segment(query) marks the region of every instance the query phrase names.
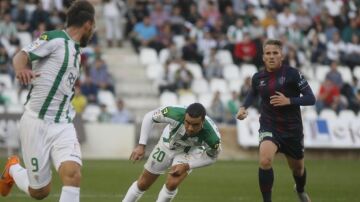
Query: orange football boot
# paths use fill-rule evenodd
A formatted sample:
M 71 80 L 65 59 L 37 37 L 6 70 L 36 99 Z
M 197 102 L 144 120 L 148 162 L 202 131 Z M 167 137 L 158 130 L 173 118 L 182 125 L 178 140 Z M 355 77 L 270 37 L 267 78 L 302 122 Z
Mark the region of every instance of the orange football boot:
M 19 158 L 16 156 L 10 156 L 6 164 L 3 172 L 0 179 L 0 192 L 1 196 L 6 196 L 9 194 L 14 183 L 14 179 L 13 178 L 10 174 L 9 171 L 11 166 L 17 164 L 21 163 L 20 162 Z

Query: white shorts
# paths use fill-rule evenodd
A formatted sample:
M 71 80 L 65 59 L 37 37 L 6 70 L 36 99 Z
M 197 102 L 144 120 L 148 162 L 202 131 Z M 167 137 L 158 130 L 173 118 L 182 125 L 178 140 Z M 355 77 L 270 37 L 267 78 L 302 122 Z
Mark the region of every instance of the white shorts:
M 29 177 L 30 187 L 34 189 L 38 189 L 44 187 L 51 181 L 52 173 L 50 163 L 52 162 L 57 172 L 62 162 L 69 161 L 73 161 L 82 166 L 80 146 L 77 138 L 75 129 L 72 123 L 52 123 L 45 121 L 33 116 L 30 112 L 25 112 L 20 121 L 20 134 L 23 159 Z
M 163 144 L 164 143 L 160 140 L 159 142 L 154 148 L 149 156 L 149 157 L 146 163 L 145 162 L 144 168 L 151 173 L 156 174 L 164 174 L 166 170 L 172 166 L 180 164 L 187 163 L 191 160 L 189 159 L 197 158 L 202 155 L 203 151 L 204 150 L 197 149 L 196 147 L 191 149 L 190 151 L 186 153 L 182 150 L 171 150 Z M 188 174 L 190 174 L 192 170 L 188 170 Z

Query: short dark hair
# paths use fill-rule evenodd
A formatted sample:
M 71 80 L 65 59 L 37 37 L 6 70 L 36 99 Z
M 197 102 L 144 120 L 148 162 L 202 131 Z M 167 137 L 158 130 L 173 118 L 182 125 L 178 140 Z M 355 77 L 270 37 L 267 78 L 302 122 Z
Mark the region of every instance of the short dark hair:
M 283 46 L 281 41 L 276 39 L 269 39 L 265 41 L 263 45 L 263 49 L 264 49 L 266 45 L 273 45 L 277 46 L 281 49 L 282 49 L 282 45 Z
M 66 26 L 68 27 L 73 26 L 80 27 L 85 23 L 88 21 L 94 21 L 95 11 L 95 10 L 92 4 L 85 0 L 78 0 L 74 2 L 73 2 L 69 9 L 68 9 L 66 22 Z
M 201 116 L 201 117 L 204 121 L 206 114 L 206 110 L 202 104 L 198 103 L 194 103 L 190 105 L 189 105 L 186 110 L 186 112 L 189 116 L 193 118 L 197 118 Z

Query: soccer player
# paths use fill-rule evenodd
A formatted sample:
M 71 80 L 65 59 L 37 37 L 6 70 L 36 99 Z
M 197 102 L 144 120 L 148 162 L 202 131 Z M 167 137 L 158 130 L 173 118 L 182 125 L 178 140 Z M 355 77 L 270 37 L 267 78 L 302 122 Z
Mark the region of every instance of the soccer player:
M 40 200 L 48 196 L 51 186 L 51 162 L 60 176 L 63 185 L 59 202 L 78 202 L 80 193 L 81 166 L 82 164 L 80 148 L 75 129 L 72 122 L 75 113 L 70 103 L 72 97 L 74 93 L 73 89 L 76 80 L 79 76 L 80 66 L 80 47 L 85 47 L 92 35 L 95 26 L 94 13 L 94 8 L 88 1 L 75 1 L 68 10 L 65 30 L 57 30 L 44 33 L 36 40 L 16 54 L 13 60 L 13 64 L 17 78 L 21 84 L 32 84 L 25 105 L 25 111 L 20 121 L 20 134 L 23 159 L 25 168 L 20 165 L 18 156 L 11 156 L 6 164 L 0 180 L 0 193 L 3 197 L 8 195 L 14 183 L 23 191 L 33 198 Z M 32 70 L 25 67 L 29 61 L 33 62 Z
M 145 115 L 142 123 L 139 144 L 133 151 L 129 159 L 136 162 L 144 157 L 146 144 L 152 127 L 154 123 L 168 123 L 163 131 L 159 141 L 152 151 L 144 167 L 145 169 L 138 179 L 129 188 L 122 202 L 133 202 L 138 200 L 144 193 L 156 180 L 160 174 L 164 174 L 169 167 L 167 179 L 158 196 L 157 202 L 162 202 L 171 201 L 177 193 L 177 188 L 193 169 L 213 164 L 216 160 L 220 150 L 220 134 L 214 123 L 206 114 L 205 108 L 200 103 L 193 103 L 186 108 L 178 106 L 170 106 L 157 109 L 149 112 Z
M 239 108 L 237 118 L 243 120 L 247 115 L 247 109 L 253 102 L 257 96 L 261 96 L 261 110 L 259 136 L 259 183 L 264 202 L 270 202 L 274 177 L 272 166 L 274 157 L 277 152 L 281 152 L 285 154 L 289 166 L 292 171 L 295 182 L 295 188 L 300 201 L 303 202 L 309 202 L 310 198 L 304 189 L 306 181 L 306 170 L 304 164 L 304 151 L 303 138 L 304 140 L 302 121 L 300 110 L 300 105 L 314 105 L 315 98 L 311 89 L 304 77 L 297 69 L 283 65 L 282 43 L 277 40 L 267 40 L 263 46 L 263 60 L 265 65 L 265 69 L 256 73 L 252 78 L 252 87 L 245 100 L 243 106 Z

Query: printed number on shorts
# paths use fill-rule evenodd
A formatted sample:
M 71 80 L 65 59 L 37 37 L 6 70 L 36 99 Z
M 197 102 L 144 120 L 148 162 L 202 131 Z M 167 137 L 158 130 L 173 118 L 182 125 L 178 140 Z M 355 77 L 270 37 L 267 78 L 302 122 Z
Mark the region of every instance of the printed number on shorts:
M 31 163 L 33 167 L 32 173 L 33 172 L 37 172 L 39 169 L 38 163 L 38 159 L 37 158 L 33 158 L 31 159 Z
M 165 152 L 160 150 L 159 148 L 156 148 L 156 152 L 151 156 L 159 162 L 162 162 L 165 156 Z

